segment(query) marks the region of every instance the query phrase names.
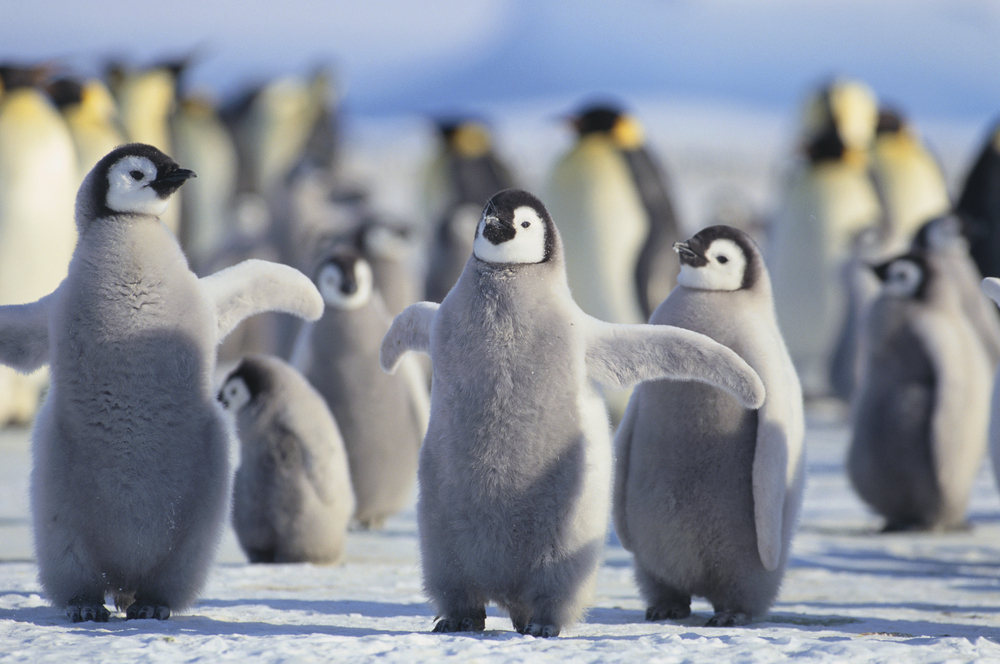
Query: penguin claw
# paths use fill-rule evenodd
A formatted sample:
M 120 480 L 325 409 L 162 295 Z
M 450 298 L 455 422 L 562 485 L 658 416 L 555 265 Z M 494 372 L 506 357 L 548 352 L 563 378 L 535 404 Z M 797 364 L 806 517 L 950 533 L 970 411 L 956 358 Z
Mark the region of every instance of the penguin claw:
M 647 621 L 680 620 L 691 616 L 691 610 L 689 605 L 683 606 L 657 607 L 648 607 L 644 616 Z
M 76 623 L 89 621 L 98 622 L 109 622 L 110 613 L 103 605 L 81 604 L 71 604 L 67 606 L 67 615 L 71 622 Z
M 532 622 L 525 625 L 523 629 L 519 631 L 521 634 L 544 638 L 549 638 L 558 636 L 560 632 L 560 628 L 555 625 L 544 625 Z
M 168 606 L 160 604 L 157 605 L 145 604 L 140 605 L 137 601 L 129 607 L 126 612 L 125 620 L 142 619 L 151 619 L 164 620 L 170 617 L 170 610 Z
M 751 619 L 750 615 L 746 613 L 737 611 L 718 611 L 706 622 L 705 627 L 723 627 L 740 626 L 748 624 Z
M 471 631 L 484 631 L 485 627 L 485 611 L 482 616 L 466 616 L 461 619 L 453 618 L 443 618 L 436 623 L 432 631 L 436 633 L 464 632 Z

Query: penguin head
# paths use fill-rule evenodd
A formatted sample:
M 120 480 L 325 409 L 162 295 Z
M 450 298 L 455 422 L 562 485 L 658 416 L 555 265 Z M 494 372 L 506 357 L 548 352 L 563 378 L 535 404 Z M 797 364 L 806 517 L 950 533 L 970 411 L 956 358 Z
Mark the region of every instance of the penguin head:
M 485 123 L 469 118 L 459 120 L 443 119 L 438 121 L 438 129 L 446 150 L 450 154 L 463 159 L 475 159 L 480 158 L 490 153 L 492 149 L 492 140 L 489 127 Z
M 603 134 L 609 137 L 618 148 L 624 150 L 634 150 L 640 148 L 644 142 L 644 136 L 642 128 L 638 121 L 614 103 L 596 103 L 587 106 L 571 118 L 572 125 L 579 137 L 595 134 Z
M 531 264 L 547 262 L 552 257 L 555 246 L 555 227 L 548 212 L 540 200 L 524 190 L 508 189 L 495 194 L 487 203 L 478 224 L 473 243 L 473 254 L 478 260 L 493 264 Z
M 760 278 L 761 266 L 752 240 L 743 232 L 730 226 L 716 225 L 704 229 L 687 241 L 674 243 L 673 248 L 678 253 L 681 265 L 677 283 L 693 290 L 732 291 L 752 288 Z
M 316 274 L 317 286 L 327 306 L 343 310 L 355 310 L 367 304 L 371 298 L 374 287 L 374 277 L 369 263 L 354 249 L 345 245 L 339 245 L 332 250 L 321 263 Z
M 933 218 L 924 223 L 913 237 L 912 246 L 915 250 L 934 252 L 938 251 L 959 250 L 968 253 L 969 245 L 965 235 L 965 229 L 962 220 L 954 215 L 946 215 L 941 217 Z
M 873 270 L 882 283 L 882 291 L 885 295 L 905 299 L 925 300 L 930 274 L 930 268 L 925 258 L 917 253 L 909 253 L 897 257 L 873 267 Z
M 158 216 L 165 211 L 170 196 L 188 179 L 196 176 L 192 171 L 181 168 L 169 157 L 153 146 L 138 143 L 134 143 L 117 148 L 101 159 L 88 176 L 90 191 L 99 216 L 128 215 L 147 215 Z
M 235 369 L 228 374 L 217 396 L 226 411 L 236 413 L 255 401 L 260 394 L 266 392 L 270 389 L 270 377 L 263 364 L 251 356 L 243 359 Z

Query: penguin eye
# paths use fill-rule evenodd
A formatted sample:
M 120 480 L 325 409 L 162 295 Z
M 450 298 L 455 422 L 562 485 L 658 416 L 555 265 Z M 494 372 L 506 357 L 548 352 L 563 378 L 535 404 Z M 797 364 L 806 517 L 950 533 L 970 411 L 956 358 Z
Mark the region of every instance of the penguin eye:
M 522 228 L 526 228 L 530 226 L 530 222 L 526 221 L 523 221 L 521 225 Z
M 142 179 L 144 175 L 141 171 L 137 170 L 132 170 L 129 174 L 134 180 L 138 181 Z
M 717 257 L 717 259 L 720 264 L 724 264 L 728 262 L 728 257 L 724 255 L 721 255 Z

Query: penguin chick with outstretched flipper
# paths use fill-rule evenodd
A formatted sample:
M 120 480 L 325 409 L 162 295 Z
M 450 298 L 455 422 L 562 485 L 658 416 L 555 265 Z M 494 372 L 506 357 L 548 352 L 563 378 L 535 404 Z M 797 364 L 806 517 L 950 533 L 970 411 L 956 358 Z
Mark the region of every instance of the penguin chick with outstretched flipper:
M 567 284 L 562 244 L 556 227 L 542 202 L 528 192 L 507 189 L 488 200 L 477 229 L 473 252 L 458 282 L 441 304 L 414 303 L 395 319 L 381 346 L 381 366 L 391 372 L 409 349 L 430 353 L 433 371 L 430 423 L 420 452 L 418 518 L 424 585 L 440 618 L 434 630 L 441 632 L 484 630 L 486 602 L 495 602 L 507 611 L 519 633 L 552 637 L 580 617 L 591 598 L 607 526 L 611 480 L 611 445 L 607 413 L 593 383 L 622 387 L 657 378 L 695 379 L 720 386 L 748 407 L 759 407 L 765 394 L 758 375 L 734 352 L 698 333 L 667 326 L 610 324 L 588 316 L 574 303 Z
M 706 597 L 716 610 L 708 626 L 737 625 L 761 617 L 773 603 L 782 579 L 801 502 L 804 482 L 804 419 L 801 387 L 777 324 L 771 297 L 770 282 L 760 251 L 747 234 L 728 226 L 712 226 L 675 246 L 681 263 L 678 285 L 653 314 L 651 323 L 697 331 L 732 349 L 760 375 L 767 395 L 759 410 L 749 410 L 731 395 L 711 385 L 670 380 L 644 382 L 634 390 L 616 437 L 616 468 L 613 499 L 615 529 L 623 546 L 634 553 L 637 584 L 648 605 L 647 620 L 679 619 L 690 615 L 691 595 Z
M 921 253 L 910 252 L 874 268 L 884 285 L 869 309 L 860 348 L 863 352 L 859 385 L 852 408 L 852 436 L 847 461 L 848 476 L 859 496 L 886 520 L 884 530 L 938 530 L 964 527 L 969 495 L 986 448 L 992 368 L 983 344 L 963 311 L 959 292 L 946 271 L 938 269 Z
M 240 544 L 251 562 L 292 563 L 296 562 L 335 563 L 342 557 L 347 529 L 355 504 L 346 453 L 339 430 L 322 397 L 296 369 L 277 357 L 259 355 L 246 357 L 227 377 L 217 397 L 235 417 L 241 452 L 233 489 L 232 522 Z
M 107 154 L 92 170 L 79 188 L 76 212 L 78 239 L 66 278 L 55 291 L 33 303 L 0 307 L 0 361 L 24 372 L 49 362 L 52 383 L 33 430 L 31 504 L 40 583 L 54 605 L 66 607 L 71 620 L 108 620 L 104 595 L 111 593 L 128 618 L 164 618 L 193 604 L 204 583 L 221 533 L 229 489 L 228 451 L 233 433 L 216 398 L 213 380 L 218 342 L 241 321 L 256 312 L 277 309 L 315 320 L 322 312 L 323 300 L 308 278 L 290 267 L 251 260 L 201 279 L 190 270 L 174 236 L 158 218 L 172 194 L 193 174 L 150 145 L 130 143 Z
M 390 327 L 392 320 L 377 290 L 373 289 L 373 272 L 368 262 L 352 247 L 341 245 L 328 250 L 316 271 L 316 283 L 326 302 L 326 309 L 320 320 L 304 325 L 297 337 L 291 363 L 308 378 L 329 406 L 344 439 L 356 501 L 354 520 L 364 528 L 376 527 L 411 502 L 416 479 L 419 449 L 427 426 L 429 407 L 426 377 L 414 357 L 405 358 L 399 375 L 389 376 L 379 369 L 380 343 Z

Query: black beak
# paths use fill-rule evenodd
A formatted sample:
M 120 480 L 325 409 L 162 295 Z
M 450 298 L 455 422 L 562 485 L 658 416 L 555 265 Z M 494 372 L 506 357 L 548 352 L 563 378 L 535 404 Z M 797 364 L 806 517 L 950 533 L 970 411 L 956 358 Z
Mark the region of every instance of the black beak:
M 163 199 L 177 190 L 187 179 L 197 177 L 193 171 L 187 169 L 177 168 L 158 175 L 156 179 L 149 184 L 157 193 Z
M 690 264 L 698 260 L 699 256 L 690 246 L 687 242 L 675 242 L 673 245 L 673 249 L 679 256 L 681 262 L 684 263 Z
M 509 240 L 513 239 L 516 234 L 512 221 L 506 221 L 494 216 L 487 216 L 483 231 L 483 236 L 494 245 L 498 245 Z

